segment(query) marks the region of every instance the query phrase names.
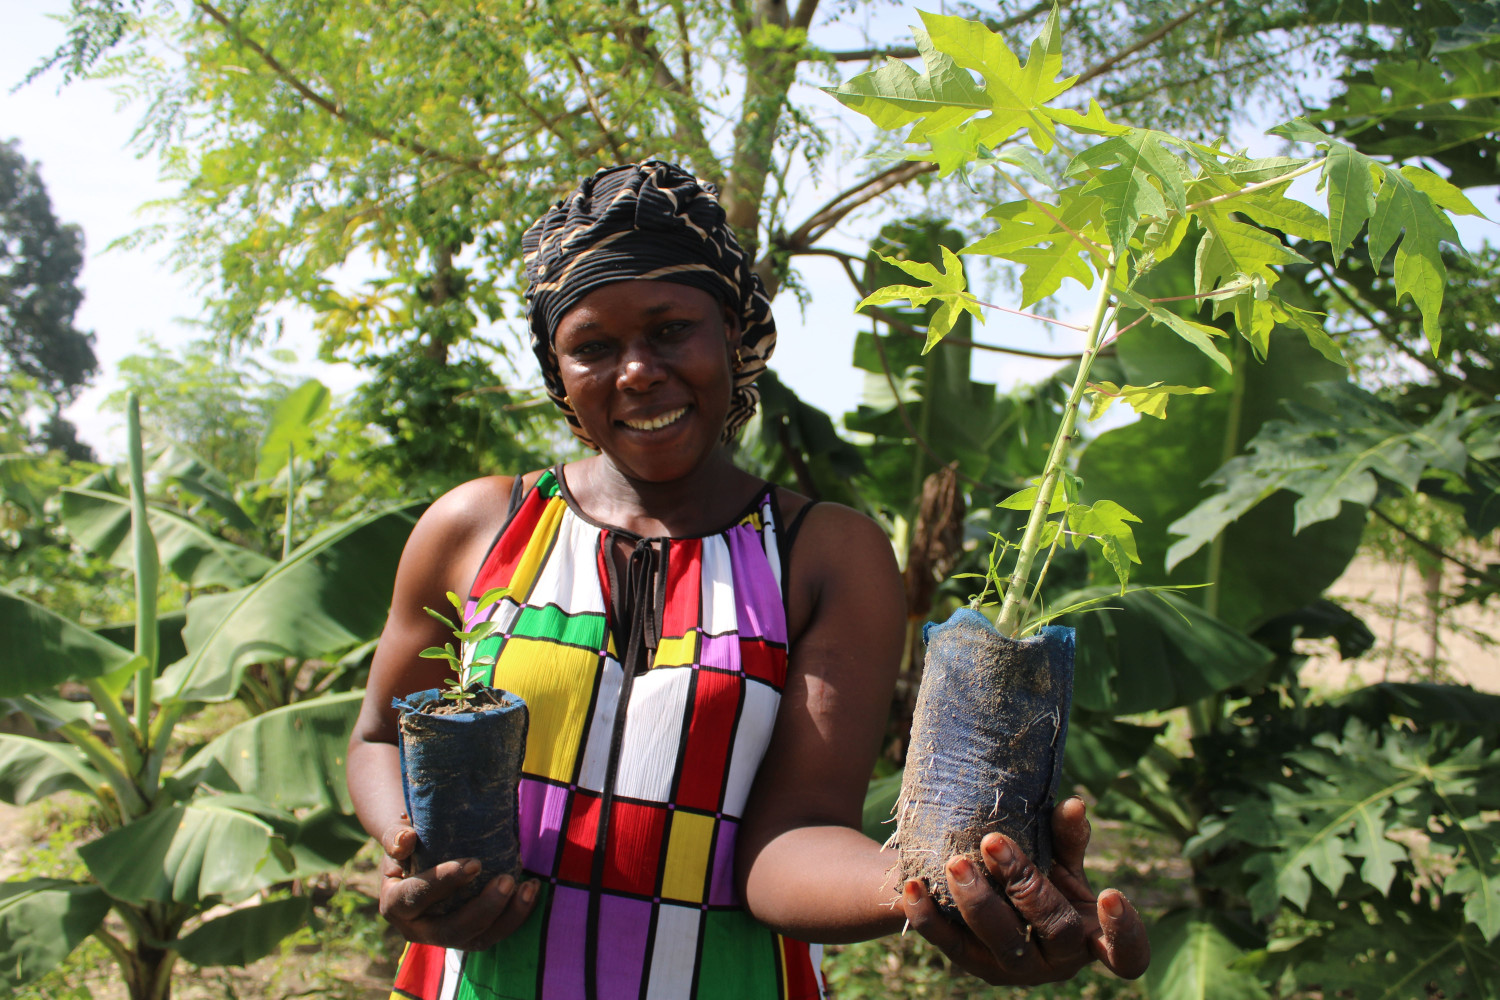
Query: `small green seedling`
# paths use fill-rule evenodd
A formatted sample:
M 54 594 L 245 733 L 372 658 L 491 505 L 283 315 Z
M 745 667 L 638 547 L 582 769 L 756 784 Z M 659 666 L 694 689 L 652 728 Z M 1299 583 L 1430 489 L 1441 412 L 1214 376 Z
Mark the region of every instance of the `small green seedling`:
M 445 660 L 449 663 L 452 673 L 441 696 L 449 701 L 463 701 L 468 697 L 465 672 L 460 653 L 451 642 L 441 647 L 427 647 L 418 655 L 424 658 Z M 426 613 L 449 628 L 458 642 L 476 644 L 494 632 L 499 626 L 495 620 L 486 620 L 467 632 L 443 614 L 429 607 L 423 607 Z M 510 593 L 510 587 L 497 587 L 486 591 L 476 604 L 475 613 L 482 612 Z M 464 620 L 464 601 L 450 590 L 446 595 L 460 621 Z M 497 661 L 494 656 L 477 657 L 470 665 L 470 669 L 492 666 Z

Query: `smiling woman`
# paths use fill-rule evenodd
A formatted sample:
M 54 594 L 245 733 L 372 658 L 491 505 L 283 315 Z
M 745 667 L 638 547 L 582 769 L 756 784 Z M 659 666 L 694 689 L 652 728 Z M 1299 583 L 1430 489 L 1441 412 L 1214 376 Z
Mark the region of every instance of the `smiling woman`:
M 1148 951 L 1140 918 L 1117 891 L 1094 896 L 1081 874 L 1088 827 L 1077 799 L 1056 810 L 1056 862 L 1046 878 L 1002 835 L 985 839 L 985 860 L 1003 895 L 958 857 L 948 867 L 963 925 L 942 918 L 922 883 L 897 884 L 894 855 L 859 833 L 863 799 L 888 708 L 905 628 L 905 605 L 891 546 L 875 523 L 847 507 L 814 503 L 735 468 L 726 446 L 758 402 L 754 385 L 776 340 L 766 296 L 726 225 L 714 193 L 675 167 L 655 162 L 601 170 L 527 232 L 528 316 L 550 395 L 595 456 L 524 475 L 478 479 L 443 496 L 422 519 L 409 540 L 349 756 L 349 786 L 362 822 L 386 850 L 381 910 L 410 942 L 392 995 L 432 1000 L 474 997 L 820 997 L 819 942 L 859 941 L 913 924 L 968 970 L 993 982 L 1034 983 L 1066 978 L 1096 957 L 1126 976 L 1143 972 Z M 445 667 L 417 654 L 447 637 L 421 609 L 442 605 L 449 590 L 466 596 L 465 626 L 496 623 L 480 646 L 463 650 L 470 677 L 519 694 L 531 709 L 518 805 L 522 881 L 501 875 L 452 914 L 435 907 L 477 876 L 478 863 L 457 857 L 424 871 L 403 871 L 416 837 L 403 810 L 392 698 L 437 685 Z M 507 587 L 506 597 L 481 607 L 480 595 Z

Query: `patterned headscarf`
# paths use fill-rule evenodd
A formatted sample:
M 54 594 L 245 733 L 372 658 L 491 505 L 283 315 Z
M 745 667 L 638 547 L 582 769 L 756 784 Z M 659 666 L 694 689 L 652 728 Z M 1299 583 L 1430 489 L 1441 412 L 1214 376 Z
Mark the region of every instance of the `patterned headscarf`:
M 601 169 L 529 228 L 521 239 L 528 286 L 525 295 L 533 349 L 539 359 L 549 397 L 564 413 L 574 434 L 593 447 L 565 396 L 553 343 L 560 318 L 588 293 L 604 285 L 627 279 L 663 280 L 705 290 L 740 317 L 741 335 L 723 441 L 728 442 L 755 411 L 760 396 L 753 383 L 765 369 L 777 338 L 768 295 L 727 224 L 714 185 L 703 184 L 676 166 L 655 160 Z

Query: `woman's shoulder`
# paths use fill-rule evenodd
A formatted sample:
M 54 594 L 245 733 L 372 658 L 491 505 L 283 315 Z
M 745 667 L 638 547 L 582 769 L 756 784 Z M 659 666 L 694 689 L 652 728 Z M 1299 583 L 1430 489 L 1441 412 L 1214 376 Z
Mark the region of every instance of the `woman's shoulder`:
M 480 477 L 454 487 L 435 500 L 420 518 L 417 530 L 434 541 L 441 540 L 454 543 L 478 536 L 491 537 L 509 516 L 517 499 L 542 475 L 542 470 L 516 476 L 498 475 Z

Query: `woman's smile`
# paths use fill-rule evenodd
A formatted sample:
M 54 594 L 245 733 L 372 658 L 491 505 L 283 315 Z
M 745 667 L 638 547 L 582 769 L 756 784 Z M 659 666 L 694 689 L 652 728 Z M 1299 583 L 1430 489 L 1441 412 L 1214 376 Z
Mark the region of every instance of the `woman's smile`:
M 684 406 L 666 412 L 654 417 L 633 419 L 629 418 L 621 419 L 620 423 L 633 430 L 647 432 L 663 429 L 677 422 L 688 413 L 689 407 Z

